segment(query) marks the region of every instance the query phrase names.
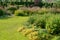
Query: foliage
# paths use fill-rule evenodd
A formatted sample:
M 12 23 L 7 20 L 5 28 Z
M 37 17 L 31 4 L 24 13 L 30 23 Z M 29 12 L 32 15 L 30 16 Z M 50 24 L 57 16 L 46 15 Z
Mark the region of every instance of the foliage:
M 2 16 L 6 14 L 4 10 L 2 9 L 4 8 L 0 8 L 0 16 Z
M 58 9 L 59 10 L 60 9 L 50 8 L 44 8 L 34 7 L 32 8 L 22 7 L 19 9 L 17 10 L 23 10 L 24 13 L 23 14 L 28 16 L 37 14 L 42 15 L 42 14 L 46 14 L 51 13 L 49 14 L 54 13 L 59 13 Z
M 22 10 L 17 10 L 13 13 L 17 16 L 24 16 L 24 11 Z
M 50 12 L 50 9 L 46 8 L 42 8 L 38 10 L 38 14 L 45 14 Z
M 6 9 L 10 11 L 11 11 L 12 14 L 14 14 L 14 11 L 18 9 L 17 8 L 16 6 L 11 6 L 11 5 L 6 8 Z
M 51 40 L 53 37 L 51 34 L 50 35 L 46 29 L 39 29 L 39 34 L 40 40 Z
M 35 11 L 30 10 L 29 9 L 24 7 L 24 8 L 21 8 L 15 11 L 15 14 L 18 14 L 17 16 L 29 16 L 29 15 L 32 15 Z M 20 14 L 20 15 L 19 15 Z
M 28 16 L 29 15 L 29 11 L 28 10 L 24 10 L 20 9 L 18 10 L 17 10 L 13 13 L 17 16 Z
M 31 40 L 39 40 L 38 31 L 37 31 L 33 28 L 28 29 L 27 27 L 26 29 L 25 29 L 21 31 L 20 31 L 23 35 L 27 37 Z
M 31 27 L 33 28 L 26 28 L 25 26 L 25 29 L 22 28 L 24 30 L 20 31 L 23 35 L 27 37 L 31 40 L 50 40 L 54 37 L 51 35 L 50 35 L 46 29 L 39 29 L 41 28 L 35 29 L 34 26 Z M 21 29 L 21 27 L 19 28 Z
M 59 30 L 60 26 L 60 19 L 59 15 L 52 15 L 54 16 L 50 17 L 46 24 L 46 28 L 48 29 L 51 34 L 56 34 L 54 35 L 59 34 L 60 34 L 60 28 Z
M 51 40 L 54 36 L 55 35 L 60 35 L 60 16 L 59 18 L 60 14 L 53 14 L 49 13 L 51 14 L 47 13 L 49 14 L 37 15 L 39 14 L 31 16 L 27 22 L 27 24 L 26 24 L 28 29 L 31 28 L 38 29 L 39 36 L 37 37 L 40 38 L 40 40 Z M 39 19 L 39 17 L 40 17 L 40 18 Z
M 60 40 L 60 36 L 55 36 L 55 37 L 50 40 Z
M 59 28 L 60 24 L 60 16 L 59 18 L 60 13 L 59 15 L 55 14 L 57 15 L 53 14 L 45 14 L 43 15 L 37 15 L 31 16 L 27 23 L 27 25 L 32 25 L 36 26 L 38 28 L 42 28 L 47 29 L 48 32 L 52 34 L 59 34 L 60 32 L 59 33 L 60 29 L 59 30 L 60 26 Z M 39 19 L 39 17 L 40 17 L 40 18 Z M 28 26 L 28 27 L 29 27 L 30 26 Z
M 60 0 L 56 0 L 53 2 L 56 2 L 52 4 L 55 4 L 53 6 L 57 8 L 60 8 Z
M 37 27 L 44 28 L 45 28 L 46 22 L 51 15 L 52 14 L 47 13 L 49 14 L 38 15 L 38 14 L 31 16 L 29 20 L 28 20 L 26 25 L 33 25 Z M 40 18 L 39 19 L 39 17 L 40 17 Z

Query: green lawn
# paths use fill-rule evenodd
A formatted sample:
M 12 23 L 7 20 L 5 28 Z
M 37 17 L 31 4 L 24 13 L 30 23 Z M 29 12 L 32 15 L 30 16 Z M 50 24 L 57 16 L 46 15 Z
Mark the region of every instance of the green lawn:
M 23 22 L 24 24 L 26 20 L 27 22 L 28 17 L 12 17 L 12 18 L 0 19 L 0 40 L 28 40 L 28 38 L 23 36 L 20 32 L 17 32 L 17 29 L 22 26 Z

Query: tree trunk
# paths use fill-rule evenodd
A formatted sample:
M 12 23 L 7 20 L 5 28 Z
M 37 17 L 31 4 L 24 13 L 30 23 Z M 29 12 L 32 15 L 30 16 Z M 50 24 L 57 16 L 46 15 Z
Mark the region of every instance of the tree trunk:
M 34 4 L 37 5 L 39 4 L 39 0 L 34 0 Z
M 28 6 L 28 0 L 26 0 L 26 6 Z
M 31 1 L 32 3 L 32 0 Z

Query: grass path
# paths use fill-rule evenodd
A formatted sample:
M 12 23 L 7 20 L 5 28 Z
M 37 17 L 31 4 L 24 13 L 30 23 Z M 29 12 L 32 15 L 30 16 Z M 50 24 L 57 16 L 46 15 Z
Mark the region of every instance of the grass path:
M 22 26 L 23 22 L 24 24 L 26 20 L 27 22 L 28 17 L 11 17 L 13 18 L 1 19 L 0 20 L 0 40 L 28 40 L 28 38 L 24 37 L 21 33 L 17 32 L 17 29 Z

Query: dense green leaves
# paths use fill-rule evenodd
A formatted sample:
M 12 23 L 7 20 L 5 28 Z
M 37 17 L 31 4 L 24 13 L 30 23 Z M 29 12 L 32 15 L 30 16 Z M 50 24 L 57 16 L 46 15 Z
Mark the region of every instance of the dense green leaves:
M 59 34 L 60 32 L 60 19 L 59 15 L 53 15 L 55 16 L 50 17 L 48 21 L 47 22 L 46 27 L 49 31 L 51 34 Z

